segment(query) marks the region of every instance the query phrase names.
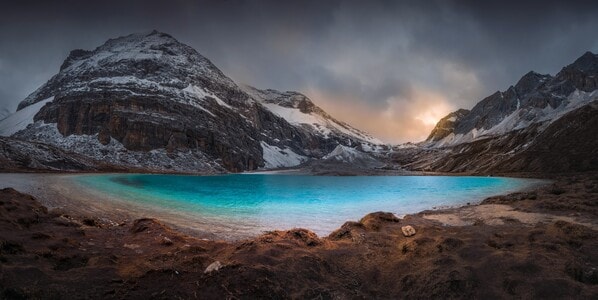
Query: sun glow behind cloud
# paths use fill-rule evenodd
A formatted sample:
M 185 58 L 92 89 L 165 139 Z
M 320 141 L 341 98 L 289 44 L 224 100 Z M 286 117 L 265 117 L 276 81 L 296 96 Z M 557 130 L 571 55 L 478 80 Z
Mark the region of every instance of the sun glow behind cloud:
M 439 119 L 455 109 L 441 93 L 424 89 L 414 89 L 408 99 L 401 96 L 390 97 L 386 101 L 386 108 L 382 110 L 370 106 L 365 102 L 357 101 L 360 99 L 350 99 L 354 96 L 326 93 L 312 89 L 307 92 L 308 96 L 318 105 L 328 112 L 334 117 L 366 131 L 388 143 L 401 143 L 411 141 L 420 141 L 426 138 Z
M 429 60 L 425 62 L 416 57 L 421 68 L 416 68 L 414 64 L 409 65 L 407 72 L 385 73 L 377 72 L 380 62 L 352 61 L 341 58 L 341 62 L 337 61 L 326 70 L 337 80 L 345 79 L 350 85 L 337 87 L 337 91 L 330 91 L 317 84 L 302 90 L 315 102 L 335 117 L 356 127 L 365 130 L 384 141 L 390 143 L 415 142 L 424 140 L 440 119 L 456 109 L 470 107 L 462 105 L 463 102 L 472 102 L 472 96 L 481 94 L 484 88 L 475 72 L 454 62 L 443 60 Z M 405 84 L 404 74 L 409 77 L 409 84 Z M 384 98 L 368 98 L 368 95 L 382 97 Z M 369 68 L 372 72 L 362 72 Z

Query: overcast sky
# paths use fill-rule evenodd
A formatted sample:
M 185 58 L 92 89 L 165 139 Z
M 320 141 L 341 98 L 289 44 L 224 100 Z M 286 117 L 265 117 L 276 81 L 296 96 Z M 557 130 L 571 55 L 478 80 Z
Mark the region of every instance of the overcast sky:
M 425 138 L 438 119 L 456 108 L 470 108 L 480 100 L 498 90 L 504 90 L 529 71 L 554 74 L 587 51 L 598 52 L 598 4 L 594 1 L 537 1 L 531 2 L 483 1 L 151 1 L 16 1 L 0 4 L 0 106 L 15 110 L 18 103 L 57 72 L 71 49 L 93 49 L 110 38 L 155 29 L 168 33 L 199 51 L 234 80 L 259 87 L 303 92 L 332 115 L 389 142 L 417 141 Z

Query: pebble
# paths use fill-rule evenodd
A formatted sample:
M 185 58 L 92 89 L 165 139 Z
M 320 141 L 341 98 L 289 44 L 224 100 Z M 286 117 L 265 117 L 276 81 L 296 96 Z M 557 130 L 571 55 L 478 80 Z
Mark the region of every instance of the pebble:
M 205 269 L 204 273 L 209 273 L 213 271 L 217 271 L 224 266 L 223 264 L 218 261 L 216 261 L 211 264 Z
M 412 226 L 408 225 L 406 226 L 402 226 L 401 228 L 402 232 L 405 237 L 409 237 L 415 235 L 416 233 L 415 229 Z
M 138 249 L 140 246 L 137 244 L 124 244 L 123 247 L 130 249 Z
M 173 243 L 173 242 L 170 238 L 166 237 L 163 237 L 162 241 L 161 242 L 162 245 L 166 245 L 166 246 L 174 244 Z

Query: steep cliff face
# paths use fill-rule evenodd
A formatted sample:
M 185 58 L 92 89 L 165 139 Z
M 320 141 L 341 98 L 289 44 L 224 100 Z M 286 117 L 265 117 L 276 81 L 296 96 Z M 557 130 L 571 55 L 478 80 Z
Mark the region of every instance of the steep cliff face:
M 287 103 L 267 103 L 260 98 L 248 94 L 204 57 L 190 47 L 179 42 L 169 35 L 154 31 L 149 33 L 135 34 L 110 40 L 93 51 L 73 50 L 61 66 L 59 73 L 21 102 L 17 114 L 33 117 L 31 122 L 14 117 L 15 126 L 0 123 L 0 131 L 22 139 L 45 143 L 115 164 L 162 170 L 189 171 L 236 171 L 251 170 L 269 165 L 263 158 L 290 153 L 305 160 L 311 157 L 320 158 L 338 145 L 362 142 L 361 136 L 344 135 L 339 131 L 327 136 L 322 136 L 290 122 L 272 111 L 271 105 L 283 108 Z M 299 109 L 308 114 L 318 109 L 306 96 L 299 104 Z M 281 151 L 269 151 L 275 148 Z

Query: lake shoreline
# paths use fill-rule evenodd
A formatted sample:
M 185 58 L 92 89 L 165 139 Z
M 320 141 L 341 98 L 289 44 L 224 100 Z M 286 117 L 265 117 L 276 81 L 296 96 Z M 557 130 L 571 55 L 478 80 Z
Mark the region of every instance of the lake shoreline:
M 3 296 L 47 297 L 137 298 L 141 297 L 188 298 L 263 297 L 302 298 L 320 295 L 325 298 L 386 298 L 435 297 L 496 298 L 529 297 L 592 298 L 598 296 L 598 257 L 598 231 L 594 228 L 598 219 L 598 177 L 595 172 L 553 176 L 554 183 L 534 189 L 485 199 L 478 205 L 422 212 L 399 219 L 388 213 L 370 213 L 358 221 L 347 222 L 327 237 L 321 237 L 302 229 L 269 232 L 256 237 L 234 242 L 207 240 L 172 229 L 158 220 L 140 218 L 119 223 L 106 221 L 93 215 L 79 215 L 66 207 L 46 211 L 36 199 L 10 189 L 0 190 L 0 211 L 5 221 L 0 228 L 4 240 L 0 257 L 3 262 L 0 279 Z M 448 225 L 425 216 L 433 214 L 459 218 L 464 223 Z M 486 205 L 500 206 L 495 215 L 470 210 Z M 415 236 L 405 237 L 400 228 L 407 225 L 414 226 Z M 505 206 L 511 207 L 516 214 L 503 214 Z
M 467 204 L 477 204 L 482 202 L 486 196 L 475 196 L 474 199 L 453 204 L 442 204 L 445 200 L 424 205 L 417 209 L 403 207 L 399 204 L 380 205 L 376 208 L 369 206 L 350 217 L 338 220 L 324 231 L 316 229 L 325 225 L 322 224 L 315 228 L 308 225 L 294 224 L 285 221 L 283 226 L 279 221 L 274 224 L 251 223 L 235 217 L 221 217 L 217 215 L 211 216 L 204 213 L 171 208 L 167 206 L 139 200 L 127 199 L 117 195 L 83 183 L 79 176 L 116 175 L 162 175 L 137 173 L 128 174 L 116 173 L 50 174 L 45 173 L 37 175 L 15 174 L 8 180 L 0 173 L 0 179 L 6 181 L 1 187 L 13 187 L 20 191 L 33 195 L 44 205 L 50 209 L 57 209 L 71 214 L 92 216 L 114 223 L 130 222 L 135 219 L 149 217 L 157 219 L 183 233 L 206 239 L 233 241 L 256 237 L 265 232 L 273 230 L 286 230 L 297 227 L 304 228 L 317 232 L 321 236 L 325 236 L 339 227 L 346 221 L 358 219 L 368 212 L 378 211 L 390 211 L 400 217 L 426 210 L 440 211 L 450 209 L 456 209 Z M 535 183 L 526 183 L 527 187 L 515 189 L 520 192 L 536 188 L 549 182 L 539 182 Z M 263 173 L 256 173 L 266 176 L 281 174 Z M 177 174 L 177 176 L 196 176 L 185 174 Z M 364 197 L 373 196 L 366 191 Z M 482 179 L 486 176 L 469 176 Z M 255 173 L 241 175 L 257 175 Z M 310 175 L 300 175 L 310 178 Z M 502 192 L 490 193 L 496 195 Z M 333 175 L 330 179 L 338 177 Z M 289 175 L 298 175 L 294 173 Z

